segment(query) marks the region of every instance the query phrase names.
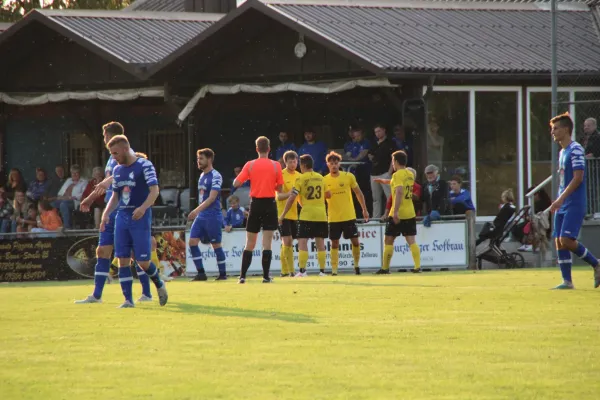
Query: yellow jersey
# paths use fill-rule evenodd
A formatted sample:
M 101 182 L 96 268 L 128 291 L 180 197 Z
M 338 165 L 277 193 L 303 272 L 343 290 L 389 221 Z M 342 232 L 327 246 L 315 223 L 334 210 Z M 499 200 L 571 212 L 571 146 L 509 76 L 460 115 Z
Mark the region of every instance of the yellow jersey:
M 286 167 L 282 172 L 283 180 L 282 193 L 287 193 L 293 190 L 295 182 L 302 174 L 296 171 L 290 173 Z M 298 218 L 298 199 L 296 196 L 294 203 L 286 215 L 284 219 L 297 220 Z M 288 199 L 277 201 L 278 216 L 279 214 L 280 216 L 284 209 Z
M 324 177 L 318 173 L 312 171 L 303 174 L 296 179 L 293 190 L 299 199 L 302 208 L 300 214 L 299 221 L 327 222 L 327 217 L 325 203 L 325 186 Z
M 340 171 L 338 176 L 334 177 L 329 174 L 324 177 L 326 188 L 326 190 L 331 192 L 331 198 L 327 199 L 328 209 L 328 222 L 341 222 L 355 220 L 356 216 L 352 194 L 352 190 L 358 186 L 355 176 L 352 173 Z
M 399 219 L 404 220 L 411 219 L 416 217 L 415 211 L 412 199 L 414 182 L 414 175 L 406 169 L 400 169 L 393 174 L 390 184 L 392 196 L 392 207 L 388 216 L 393 217 L 393 215 L 397 199 L 396 198 L 396 187 L 403 187 L 403 197 L 399 207 L 398 214 Z

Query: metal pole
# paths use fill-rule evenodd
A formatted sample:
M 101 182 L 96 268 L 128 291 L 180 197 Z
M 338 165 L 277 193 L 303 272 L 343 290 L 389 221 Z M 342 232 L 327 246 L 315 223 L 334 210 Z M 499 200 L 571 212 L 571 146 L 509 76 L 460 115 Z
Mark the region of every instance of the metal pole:
M 194 136 L 195 131 L 194 116 L 190 115 L 187 120 L 188 146 L 188 184 L 190 193 L 189 200 L 189 211 L 193 210 L 196 206 L 196 198 L 197 192 L 194 181 L 196 164 L 195 159 Z
M 557 61 L 557 0 L 551 0 L 551 80 L 551 104 L 552 116 L 558 115 L 558 101 L 557 94 L 558 90 Z M 558 145 L 552 140 L 552 153 L 551 157 L 552 179 L 552 190 L 553 196 L 557 196 L 558 192 Z M 556 259 L 556 250 L 553 245 L 553 259 Z

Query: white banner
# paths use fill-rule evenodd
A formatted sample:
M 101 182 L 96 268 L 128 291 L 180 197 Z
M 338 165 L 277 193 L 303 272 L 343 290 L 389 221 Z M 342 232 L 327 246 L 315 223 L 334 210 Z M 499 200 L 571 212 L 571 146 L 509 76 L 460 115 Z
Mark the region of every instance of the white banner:
M 430 229 L 418 224 L 417 242 L 421 250 L 421 265 L 424 267 L 467 266 L 466 225 L 464 221 L 443 223 L 434 223 Z M 382 264 L 383 238 L 386 226 L 379 224 L 364 224 L 359 226 L 361 249 L 360 268 L 380 268 Z M 234 275 L 240 271 L 242 254 L 245 242 L 245 231 L 237 230 L 229 233 L 223 232 L 222 246 L 225 252 L 227 272 Z M 414 266 L 410 250 L 402 237 L 396 239 L 391 266 L 395 268 L 407 267 L 411 268 Z M 339 267 L 340 271 L 352 271 L 354 266 L 350 241 L 342 239 L 340 243 L 340 256 Z M 208 274 L 218 274 L 215 254 L 211 246 L 200 244 L 204 267 Z M 261 256 L 262 236 L 259 234 L 249 273 L 262 273 Z M 281 267 L 280 258 L 281 240 L 277 232 L 272 245 L 273 257 L 271 267 L 272 271 L 279 271 Z M 318 271 L 318 265 L 315 241 L 309 240 L 309 257 L 307 268 L 309 272 Z M 186 263 L 187 274 L 196 274 L 196 269 L 188 249 Z M 327 270 L 330 271 L 330 241 L 326 239 L 327 259 Z M 296 270 L 298 269 L 298 259 L 297 244 L 294 243 L 294 262 Z M 189 230 L 186 234 L 186 244 L 189 239 Z

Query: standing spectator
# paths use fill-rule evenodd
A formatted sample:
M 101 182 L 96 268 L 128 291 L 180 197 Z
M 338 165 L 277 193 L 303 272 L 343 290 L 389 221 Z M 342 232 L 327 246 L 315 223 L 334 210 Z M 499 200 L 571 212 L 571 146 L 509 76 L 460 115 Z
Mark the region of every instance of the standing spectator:
M 586 158 L 600 158 L 600 134 L 597 129 L 597 120 L 593 118 L 589 118 L 584 121 L 583 129 L 585 134 L 579 140 L 580 144 L 585 148 L 585 154 Z
M 11 232 L 27 232 L 27 226 L 23 223 L 27 217 L 29 208 L 31 204 L 28 200 L 24 191 L 16 191 L 14 196 L 13 207 L 14 211 L 12 217 Z
M 60 212 L 65 229 L 71 229 L 71 213 L 78 208 L 84 191 L 87 185 L 87 181 L 81 178 L 80 169 L 76 164 L 70 167 L 71 177 L 67 179 L 58 193 L 58 195 L 52 205 L 56 208 L 60 210 Z
M 452 210 L 449 199 L 449 187 L 447 183 L 440 178 L 438 166 L 433 165 L 428 165 L 425 170 L 427 182 L 423 190 L 423 198 L 426 212 L 426 216 L 430 217 L 433 220 L 437 219 L 432 217 L 451 214 Z
M 94 190 L 99 183 L 103 181 L 105 174 L 103 167 L 94 167 L 93 172 L 92 179 L 88 183 L 83 193 L 82 198 L 84 199 L 88 197 Z M 90 211 L 92 211 L 94 216 L 94 220 L 95 228 L 98 229 L 100 225 L 102 213 L 106 205 L 104 196 L 98 196 L 90 206 Z
M 359 163 L 354 168 L 350 168 L 348 171 L 354 173 L 358 185 L 364 196 L 370 216 L 372 213 L 373 198 L 372 198 L 370 177 L 371 169 L 371 163 L 368 156 L 371 145 L 369 141 L 365 139 L 363 130 L 359 128 L 354 128 L 352 131 L 352 142 L 351 142 L 345 146 L 345 159 L 351 161 Z M 355 212 L 360 216 L 362 212 L 362 208 L 358 201 L 354 201 Z
M 279 139 L 281 143 L 279 147 L 276 149 L 275 156 L 275 160 L 280 162 L 283 166 L 283 155 L 286 151 L 290 150 L 292 151 L 296 151 L 296 147 L 295 147 L 294 143 L 289 141 L 289 134 L 285 131 L 279 132 Z M 241 172 L 241 167 L 240 170 Z
M 31 231 L 33 233 L 56 232 L 62 228 L 62 222 L 59 216 L 57 211 L 51 205 L 47 200 L 43 200 L 38 203 L 39 221 L 36 227 L 32 228 Z M 39 234 L 38 237 L 54 237 L 57 235 L 54 233 Z
M 322 142 L 316 140 L 316 135 L 313 128 L 306 129 L 304 134 L 305 142 L 298 151 L 298 156 L 301 156 L 305 154 L 309 154 L 313 158 L 314 164 L 313 171 L 322 174 L 327 172 L 326 162 L 325 160 L 327 153 L 327 146 Z
M 403 150 L 407 154 L 408 158 L 408 166 L 412 166 L 413 155 L 412 152 L 412 144 L 409 143 L 406 137 L 406 131 L 404 126 L 400 124 L 396 124 L 393 129 L 394 135 L 393 140 L 398 150 Z
M 58 193 L 64 184 L 65 182 L 65 168 L 61 165 L 57 165 L 54 170 L 54 176 L 49 179 L 49 183 L 46 188 L 46 192 L 44 196 L 47 200 L 51 201 L 56 200 Z
M 20 170 L 16 168 L 11 169 L 9 174 L 8 181 L 5 186 L 5 192 L 7 197 L 10 201 L 14 200 L 16 191 L 26 192 L 27 188 L 24 179 Z
M 439 133 L 440 128 L 436 120 L 431 120 L 428 131 L 427 142 L 428 161 L 430 165 L 431 164 L 437 165 L 439 169 L 443 168 L 443 153 L 444 139 Z
M 392 153 L 396 150 L 394 142 L 387 136 L 386 129 L 383 124 L 377 124 L 374 129 L 375 134 L 377 141 L 369 151 L 368 156 L 372 163 L 371 176 L 371 189 L 373 200 L 373 219 L 380 219 L 387 201 L 391 194 L 391 189 L 389 185 L 378 182 L 378 180 L 387 180 L 391 179 L 392 167 L 391 161 L 392 157 Z
M 46 172 L 43 168 L 38 167 L 36 170 L 36 180 L 31 182 L 28 189 L 26 193 L 28 198 L 34 202 L 38 202 L 42 198 L 46 192 L 49 183 Z
M 469 191 L 461 187 L 463 182 L 461 176 L 456 175 L 451 178 L 449 182 L 450 186 L 450 199 L 452 207 L 453 214 L 457 215 L 461 215 L 466 214 L 467 211 L 474 211 L 475 209 L 474 205 L 472 201 L 471 195 Z
M 14 210 L 12 205 L 6 197 L 5 190 L 3 187 L 0 187 L 0 233 L 11 233 L 12 218 Z M 0 236 L 0 241 L 2 238 Z

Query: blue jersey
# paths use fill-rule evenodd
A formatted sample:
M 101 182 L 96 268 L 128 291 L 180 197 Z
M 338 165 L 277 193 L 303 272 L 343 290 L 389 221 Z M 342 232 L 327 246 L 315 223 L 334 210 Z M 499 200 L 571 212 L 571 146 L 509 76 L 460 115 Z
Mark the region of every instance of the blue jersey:
M 287 151 L 296 151 L 296 148 L 294 144 L 290 142 L 287 142 L 282 144 L 277 148 L 275 156 L 275 160 L 279 160 L 283 158 L 284 153 Z
M 224 222 L 225 226 L 231 226 L 234 228 L 244 227 L 243 226 L 245 215 L 244 216 L 245 208 L 241 207 L 234 209 L 230 207 L 227 212 Z
M 458 203 L 463 204 L 466 210 L 474 210 L 475 208 L 469 191 L 465 189 L 460 189 L 460 191 L 458 194 L 453 191 L 450 191 L 450 199 L 453 206 Z
M 198 183 L 198 187 L 200 203 L 204 202 L 209 198 L 210 192 L 214 190 L 218 193 L 216 198 L 213 203 L 212 203 L 196 217 L 202 219 L 211 219 L 220 218 L 222 221 L 221 202 L 221 196 L 220 194 L 223 182 L 221 174 L 217 170 L 213 169 L 210 172 L 201 174 Z
M 574 172 L 578 170 L 584 171 L 584 179 L 581 183 L 570 196 L 566 198 L 559 212 L 563 213 L 570 209 L 575 208 L 585 210 L 587 201 L 586 197 L 585 170 L 586 165 L 584 149 L 579 143 L 572 141 L 567 148 L 561 150 L 559 154 L 559 196 L 563 193 L 574 177 Z
M 113 183 L 112 188 L 119 196 L 119 204 L 118 208 L 119 212 L 133 213 L 134 210 L 142 205 L 148 197 L 151 186 L 159 185 L 154 166 L 149 160 L 141 158 L 137 158 L 135 162 L 128 166 L 122 165 L 117 165 L 113 170 Z M 149 215 L 147 211 L 145 215 Z
M 298 152 L 299 156 L 306 154 L 310 154 L 314 161 L 313 168 L 315 172 L 321 173 L 326 171 L 326 163 L 325 159 L 327 155 L 327 146 L 322 142 L 315 142 L 311 144 L 309 143 L 304 143 L 300 148 Z
M 105 169 L 105 177 L 108 176 L 112 176 L 114 168 L 118 165 L 118 164 L 115 159 L 111 155 L 108 160 Z M 105 201 L 107 204 L 112 195 L 112 185 L 106 190 Z

